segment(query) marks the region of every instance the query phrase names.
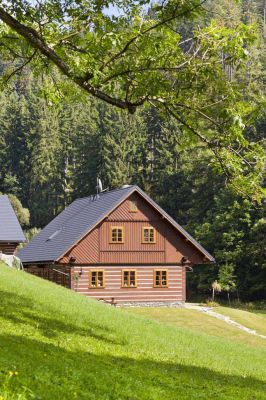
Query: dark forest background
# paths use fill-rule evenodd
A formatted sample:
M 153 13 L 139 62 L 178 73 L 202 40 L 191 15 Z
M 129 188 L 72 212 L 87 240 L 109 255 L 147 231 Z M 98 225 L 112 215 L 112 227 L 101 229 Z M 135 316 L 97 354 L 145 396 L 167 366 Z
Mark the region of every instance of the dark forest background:
M 163 120 L 155 109 L 146 107 L 131 115 L 88 97 L 75 88 L 71 96 L 65 97 L 56 86 L 61 77 L 55 72 L 53 77 L 36 78 L 33 70 L 25 69 L 11 81 L 0 94 L 0 192 L 9 194 L 25 231 L 29 238 L 76 198 L 95 193 L 96 177 L 100 176 L 105 188 L 113 189 L 125 184 L 137 184 L 143 189 L 200 242 L 217 260 L 217 264 L 193 268 L 195 273 L 189 274 L 189 294 L 197 293 L 203 296 L 210 296 L 212 283 L 216 280 L 222 283 L 225 292 L 231 292 L 231 296 L 247 300 L 266 299 L 266 231 L 265 202 L 258 204 L 227 184 L 226 177 L 218 173 L 213 166 L 212 156 L 207 148 L 184 135 L 181 127 L 175 122 Z M 263 17 L 265 1 L 244 1 L 237 4 L 233 1 L 225 0 L 216 5 L 215 13 L 226 13 L 232 18 L 257 20 L 260 37 L 266 36 Z M 246 93 L 252 99 L 265 85 L 265 49 L 253 47 L 254 55 L 258 61 L 257 68 L 249 72 L 256 83 L 253 93 Z M 259 110 L 256 123 L 246 128 L 252 140 L 261 142 L 265 139 L 266 125 L 266 111 Z M 46 83 L 48 79 L 54 83 L 54 99 L 46 91 Z M 227 70 L 229 79 L 241 79 L 234 71 Z M 185 34 L 190 28 L 186 25 L 183 29 Z

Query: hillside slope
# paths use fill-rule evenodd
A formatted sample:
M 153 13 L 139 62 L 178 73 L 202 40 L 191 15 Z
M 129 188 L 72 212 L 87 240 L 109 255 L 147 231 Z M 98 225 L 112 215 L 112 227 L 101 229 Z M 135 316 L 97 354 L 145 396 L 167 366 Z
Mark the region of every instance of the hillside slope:
M 0 265 L 0 378 L 0 399 L 8 400 L 15 399 L 61 399 L 126 400 L 147 399 L 151 400 L 198 399 L 265 399 L 265 388 L 266 370 L 265 366 L 266 352 L 265 347 L 255 347 L 187 329 L 168 325 L 90 300 L 75 293 L 39 278 Z
M 217 312 L 221 313 L 221 314 L 230 316 L 233 319 L 238 322 L 238 323 L 243 324 L 251 329 L 255 329 L 259 334 L 266 335 L 266 314 L 264 314 L 254 313 L 249 311 L 229 308 L 230 307 L 217 307 Z
M 266 347 L 266 340 L 255 335 L 250 334 L 223 321 L 196 310 L 185 308 L 151 308 L 137 307 L 135 308 L 125 309 L 125 311 L 144 316 L 156 320 L 165 324 L 188 328 L 192 331 L 196 332 L 197 334 L 201 332 L 209 335 L 223 338 L 240 343 L 251 345 L 257 347 Z M 249 318 L 245 319 L 240 310 L 233 310 L 229 308 L 225 308 L 224 313 L 226 315 L 231 315 L 230 310 L 234 311 L 233 320 L 237 321 L 241 319 L 241 323 L 253 330 L 255 329 L 259 332 L 263 332 L 266 324 L 266 320 L 262 317 L 252 314 L 252 318 L 248 315 Z M 263 323 L 260 322 L 262 318 Z M 220 310 L 223 307 L 219 307 Z M 216 312 L 216 308 L 213 310 Z

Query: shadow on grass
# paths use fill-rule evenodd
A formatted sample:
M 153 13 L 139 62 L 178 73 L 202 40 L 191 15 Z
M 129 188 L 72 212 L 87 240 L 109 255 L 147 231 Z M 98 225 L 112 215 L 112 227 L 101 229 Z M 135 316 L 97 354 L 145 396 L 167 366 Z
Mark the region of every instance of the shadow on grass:
M 119 351 L 126 355 L 127 349 L 127 343 L 119 338 L 119 332 L 113 331 L 105 324 L 99 325 L 89 319 L 89 312 L 86 321 L 79 320 L 77 325 L 49 315 L 41 315 L 39 311 L 32 307 L 28 297 L 6 292 L 0 292 L 0 309 L 1 317 L 21 328 L 26 324 L 37 330 L 43 336 L 38 339 L 26 336 L 19 329 L 11 335 L 5 334 L 0 335 L 0 398 L 2 385 L 10 371 L 17 371 L 19 375 L 13 375 L 8 381 L 8 390 L 17 399 L 19 394 L 26 388 L 33 393 L 26 398 L 40 400 L 135 400 L 139 399 L 144 400 L 207 399 L 211 398 L 225 400 L 259 400 L 265 399 L 265 385 L 255 378 L 226 375 L 203 367 L 183 365 L 178 362 L 172 363 L 141 358 L 138 354 L 138 348 L 135 349 L 136 359 L 131 357 L 132 351 L 126 356 L 119 355 Z M 64 341 L 64 346 L 60 346 L 60 336 L 64 340 L 69 340 L 69 346 Z M 97 341 L 84 340 L 84 337 L 97 339 Z M 169 342 L 169 353 L 172 346 Z M 30 330 L 25 334 L 29 335 Z
M 68 321 L 65 322 L 60 319 L 55 317 L 45 316 L 36 311 L 29 303 L 29 299 L 28 297 L 16 294 L 2 291 L 0 295 L 0 312 L 1 318 L 11 321 L 16 324 L 26 324 L 38 330 L 44 337 L 51 338 L 61 337 L 62 333 L 82 336 L 86 337 L 89 336 L 95 339 L 103 341 L 110 344 L 125 345 L 125 341 L 117 339 L 107 326 L 101 326 L 89 320 L 89 326 L 86 326 L 86 323 L 81 324 L 85 326 L 79 326 Z
M 182 365 L 178 363 L 159 362 L 146 359 L 133 359 L 129 357 L 121 357 L 105 354 L 97 355 L 85 348 L 81 351 L 74 352 L 63 348 L 26 337 L 11 335 L 0 335 L 0 352 L 1 374 L 5 374 L 8 370 L 16 368 L 18 375 L 9 381 L 9 390 L 16 395 L 23 386 L 30 389 L 34 395 L 33 399 L 65 399 L 126 400 L 143 399 L 147 400 L 202 399 L 237 399 L 254 400 L 265 399 L 265 384 L 255 378 L 224 375 L 206 368 Z

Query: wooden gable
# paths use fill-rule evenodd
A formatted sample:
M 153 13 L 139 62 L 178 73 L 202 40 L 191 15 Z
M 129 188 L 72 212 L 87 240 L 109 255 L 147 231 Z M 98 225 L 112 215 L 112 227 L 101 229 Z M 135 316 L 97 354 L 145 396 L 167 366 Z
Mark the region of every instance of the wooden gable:
M 134 192 L 126 199 L 90 232 L 86 235 L 67 252 L 60 260 L 61 263 L 90 264 L 121 264 L 181 264 L 183 257 L 188 258 L 192 264 L 204 263 L 204 255 L 159 212 L 145 199 L 138 192 Z M 113 226 L 119 226 L 123 228 L 124 235 L 124 239 L 123 243 L 110 243 L 110 231 Z M 142 243 L 142 230 L 144 226 L 147 227 L 154 227 L 156 232 L 156 243 Z M 132 204 L 136 205 L 137 210 L 132 211 Z

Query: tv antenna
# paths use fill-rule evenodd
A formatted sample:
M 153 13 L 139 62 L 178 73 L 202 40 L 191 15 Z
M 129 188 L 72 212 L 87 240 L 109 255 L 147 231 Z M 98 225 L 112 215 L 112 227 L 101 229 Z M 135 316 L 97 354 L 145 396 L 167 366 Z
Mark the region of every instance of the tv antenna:
M 97 183 L 96 188 L 97 196 L 101 193 L 108 190 L 108 188 L 104 189 L 103 190 L 103 185 L 101 180 L 98 176 L 97 178 Z

